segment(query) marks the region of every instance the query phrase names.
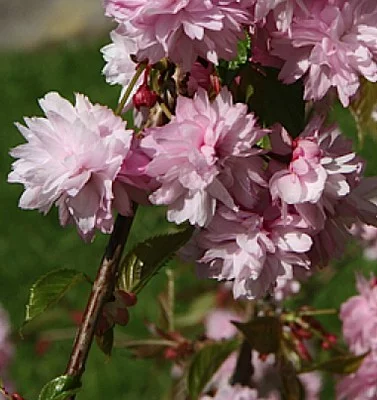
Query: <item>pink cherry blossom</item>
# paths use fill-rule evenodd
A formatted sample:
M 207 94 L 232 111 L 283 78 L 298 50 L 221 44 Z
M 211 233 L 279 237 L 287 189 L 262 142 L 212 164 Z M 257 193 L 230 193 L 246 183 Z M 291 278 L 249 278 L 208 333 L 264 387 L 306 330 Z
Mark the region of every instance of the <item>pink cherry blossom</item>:
M 277 29 L 283 31 L 287 31 L 292 21 L 294 14 L 295 9 L 297 5 L 302 6 L 301 0 L 253 0 L 253 11 L 252 13 L 254 21 L 257 22 L 266 19 L 269 12 L 273 12 L 274 19 L 276 22 Z
M 377 227 L 370 225 L 359 223 L 354 225 L 351 230 L 352 235 L 353 235 L 360 239 L 361 244 L 363 248 L 363 254 L 366 259 L 371 260 L 377 260 Z
M 357 354 L 361 354 L 371 349 L 377 351 L 377 289 L 376 280 L 373 276 L 369 281 L 363 275 L 357 274 L 357 287 L 359 294 L 352 297 L 342 304 L 340 311 L 340 318 L 343 323 L 343 335 L 351 350 Z
M 248 1 L 242 0 L 147 0 L 130 1 L 126 0 L 105 0 L 106 15 L 114 18 L 124 26 L 125 34 L 132 36 L 136 39 L 138 49 L 137 56 L 139 61 L 146 59 L 152 64 L 165 57 L 169 57 L 172 61 L 182 66 L 185 71 L 189 71 L 199 55 L 216 65 L 219 58 L 232 59 L 237 55 L 237 41 L 243 37 L 243 29 L 242 25 L 247 23 L 249 15 L 247 9 Z
M 16 124 L 19 130 L 28 142 L 11 150 L 11 155 L 19 159 L 13 163 L 13 171 L 9 174 L 8 182 L 23 183 L 25 190 L 19 201 L 19 206 L 24 209 L 37 209 L 46 214 L 54 203 L 59 207 L 60 223 L 64 226 L 71 222 L 75 223 L 81 237 L 86 240 L 92 240 L 96 228 L 105 233 L 111 232 L 113 227 L 112 207 L 115 195 L 119 213 L 126 215 L 132 214 L 130 199 L 123 186 L 116 178 L 129 151 L 132 139 L 132 131 L 125 129 L 126 123 L 107 108 L 99 105 L 92 105 L 87 98 L 80 94 L 76 94 L 76 105 L 74 106 L 55 92 L 51 92 L 39 101 L 46 117 L 25 118 L 26 126 Z
M 346 376 L 339 381 L 336 388 L 337 400 L 372 400 L 377 398 L 377 358 L 375 354 L 370 354 L 363 360 L 362 364 L 356 372 Z
M 305 231 L 305 225 L 299 215 L 288 215 L 284 221 L 273 208 L 266 211 L 266 218 L 251 212 L 241 211 L 237 213 L 224 207 L 220 207 L 210 225 L 199 233 L 195 238 L 198 247 L 202 250 L 203 254 L 198 261 L 198 269 L 199 275 L 224 280 L 233 280 L 233 293 L 235 298 L 241 297 L 251 299 L 263 297 L 268 291 L 272 291 L 280 275 L 289 279 L 293 278 L 293 269 L 297 267 L 310 268 L 309 260 L 305 254 L 310 248 L 312 244 L 312 239 Z
M 221 203 L 232 209 L 238 209 L 228 190 L 238 179 L 227 165 L 237 163 L 244 163 L 245 170 L 250 169 L 248 165 L 255 166 L 249 159 L 257 157 L 261 151 L 253 147 L 266 132 L 258 127 L 254 116 L 247 113 L 247 107 L 243 104 L 233 104 L 230 92 L 225 87 L 211 104 L 204 89 L 199 88 L 193 99 L 178 97 L 175 117 L 165 126 L 145 130 L 145 137 L 142 141 L 141 146 L 148 156 L 152 159 L 146 171 L 150 176 L 155 177 L 161 186 L 150 197 L 151 203 L 168 205 L 168 220 L 179 224 L 187 220 L 193 225 L 204 226 L 208 224 L 214 215 L 217 203 Z M 256 171 L 254 175 L 250 172 L 247 179 L 254 182 L 260 174 Z
M 113 84 L 119 84 L 127 87 L 135 73 L 137 65 L 130 57 L 137 52 L 136 44 L 132 37 L 128 37 L 121 34 L 121 27 L 109 33 L 112 40 L 112 42 L 101 49 L 106 64 L 103 70 L 103 74 L 104 74 L 108 83 Z M 139 78 L 141 84 L 143 78 Z
M 214 66 L 211 62 L 205 67 L 201 62 L 195 62 L 192 67 L 189 74 L 189 79 L 187 83 L 188 94 L 192 97 L 199 87 L 204 89 L 208 92 L 211 88 L 215 70 Z
M 322 118 L 314 118 L 296 139 L 292 140 L 282 127 L 280 132 L 275 130 L 273 141 L 274 145 L 273 150 L 276 154 L 290 155 L 291 159 L 288 168 L 275 172 L 270 181 L 270 187 L 273 200 L 277 198 L 288 204 L 318 203 L 325 193 L 329 197 L 338 198 L 343 197 L 350 192 L 350 184 L 346 176 L 355 172 L 359 169 L 359 160 L 351 148 L 351 143 L 345 139 L 336 126 L 326 128 L 322 127 L 323 122 Z
M 106 64 L 102 71 L 105 76 L 108 83 L 112 85 L 117 84 L 121 85 L 123 88 L 127 88 L 135 74 L 137 65 L 130 57 L 137 52 L 137 48 L 135 40 L 132 37 L 122 34 L 122 27 L 118 27 L 118 29 L 112 31 L 110 35 L 112 42 L 101 49 Z M 132 90 L 125 108 L 126 111 L 132 103 L 132 97 L 143 82 L 143 76 L 141 75 Z M 123 96 L 124 91 L 123 89 L 122 94 Z
M 373 0 L 345 0 L 321 1 L 302 0 L 301 3 L 306 7 L 296 7 L 292 23 L 287 31 L 283 32 L 277 30 L 270 33 L 272 37 L 271 45 L 272 49 L 272 55 L 280 57 L 285 62 L 279 76 L 285 83 L 292 83 L 303 76 L 305 84 L 305 92 L 304 96 L 306 100 L 318 100 L 324 97 L 330 88 L 335 88 L 342 104 L 347 107 L 351 98 L 356 92 L 359 87 L 359 78 L 363 77 L 372 82 L 377 82 L 377 37 L 376 33 L 377 3 Z

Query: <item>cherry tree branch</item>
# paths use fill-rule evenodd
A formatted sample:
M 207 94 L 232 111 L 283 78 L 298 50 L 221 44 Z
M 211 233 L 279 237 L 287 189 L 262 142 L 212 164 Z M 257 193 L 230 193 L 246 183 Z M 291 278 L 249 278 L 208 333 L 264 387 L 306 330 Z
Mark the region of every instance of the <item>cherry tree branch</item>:
M 65 373 L 69 375 L 81 378 L 84 372 L 86 362 L 93 340 L 97 321 L 102 311 L 103 306 L 108 302 L 113 293 L 121 257 L 133 221 L 133 217 L 126 217 L 118 215 L 115 222 L 114 229 L 111 235 L 100 265 L 86 308 L 84 312 L 83 319 L 76 336 L 71 355 Z

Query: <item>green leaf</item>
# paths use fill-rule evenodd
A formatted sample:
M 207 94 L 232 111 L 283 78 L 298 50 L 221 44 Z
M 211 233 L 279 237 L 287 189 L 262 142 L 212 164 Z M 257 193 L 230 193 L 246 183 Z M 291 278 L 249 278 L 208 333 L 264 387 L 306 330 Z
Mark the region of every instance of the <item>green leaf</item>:
M 64 400 L 77 393 L 81 387 L 80 378 L 68 375 L 64 375 L 56 378 L 51 381 L 44 386 L 37 400 Z
M 190 396 L 193 400 L 196 400 L 214 374 L 230 354 L 237 349 L 239 345 L 239 341 L 228 341 L 224 342 L 220 342 L 208 345 L 201 349 L 194 357 L 189 368 L 187 380 L 188 389 Z
M 261 68 L 251 64 L 246 64 L 240 71 L 240 83 L 231 87 L 236 102 L 240 102 L 247 103 L 250 110 L 254 112 L 264 126 L 270 126 L 276 123 L 281 123 L 287 130 L 292 137 L 296 137 L 301 133 L 305 126 L 305 102 L 303 99 L 303 85 L 301 80 L 289 85 L 282 83 L 278 78 L 278 70 L 265 67 Z
M 208 314 L 208 310 L 212 309 L 215 305 L 215 293 L 211 292 L 206 292 L 199 296 L 194 299 L 190 305 L 188 310 L 184 314 L 176 316 L 175 321 L 177 326 L 181 328 L 195 325 L 202 321 L 204 317 Z
M 265 316 L 257 317 L 251 321 L 246 323 L 242 323 L 233 321 L 232 323 L 241 331 L 249 342 L 252 348 L 263 354 L 275 353 L 280 349 L 281 333 L 281 325 L 279 319 L 275 317 Z
M 60 269 L 51 272 L 43 276 L 31 287 L 28 302 L 26 306 L 26 314 L 24 324 L 27 323 L 60 301 L 60 300 L 66 293 L 70 289 L 75 285 L 80 282 L 88 279 L 84 273 L 69 269 Z
M 301 371 L 302 373 L 317 370 L 328 372 L 335 374 L 350 374 L 357 371 L 364 359 L 369 353 L 369 352 L 356 356 L 352 354 L 343 355 L 332 358 L 326 361 L 315 364 Z
M 182 231 L 179 231 L 175 233 L 158 236 L 149 239 L 139 244 L 131 251 L 127 254 L 122 262 L 120 276 L 118 282 L 119 288 L 129 292 L 138 293 L 149 281 L 174 255 L 190 238 L 194 229 L 190 227 Z
M 362 143 L 365 136 L 369 135 L 375 140 L 377 140 L 377 123 L 372 117 L 372 112 L 376 109 L 377 105 L 377 84 L 370 82 L 365 79 L 362 79 L 360 89 L 358 94 L 355 99 L 350 105 L 350 109 L 355 119 L 358 131 L 359 141 Z
M 102 351 L 105 355 L 110 357 L 111 355 L 112 350 L 114 342 L 114 329 L 110 328 L 101 336 L 96 336 L 96 340 L 97 344 Z
M 237 56 L 234 60 L 229 61 L 227 67 L 231 70 L 235 70 L 237 69 L 248 61 L 250 57 L 251 43 L 250 37 L 247 33 L 245 38 L 244 40 L 240 40 L 237 45 L 238 51 Z
M 237 75 L 242 67 L 247 64 L 251 54 L 251 42 L 249 34 L 245 31 L 245 39 L 239 41 L 237 45 L 238 49 L 237 57 L 230 61 L 220 60 L 218 67 L 216 68 L 219 76 L 223 84 L 229 86 Z

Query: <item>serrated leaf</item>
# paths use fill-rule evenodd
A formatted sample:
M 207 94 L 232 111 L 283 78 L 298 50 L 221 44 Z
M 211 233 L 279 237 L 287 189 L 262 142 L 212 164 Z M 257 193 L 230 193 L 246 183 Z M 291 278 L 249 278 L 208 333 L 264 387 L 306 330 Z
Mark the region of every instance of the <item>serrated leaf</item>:
M 139 244 L 127 254 L 122 262 L 120 276 L 118 282 L 119 288 L 129 292 L 138 293 L 149 281 L 174 255 L 190 238 L 194 229 L 190 227 L 185 230 L 170 234 L 153 237 Z
M 62 297 L 66 294 L 68 290 L 78 283 L 87 279 L 86 274 L 70 269 L 60 269 L 51 272 L 43 276 L 31 287 L 29 297 L 28 303 L 26 306 L 26 312 L 24 325 L 42 313 L 47 309 L 59 302 Z
M 221 365 L 232 352 L 236 350 L 239 345 L 238 341 L 228 341 L 226 342 L 220 342 L 208 345 L 201 349 L 194 357 L 189 368 L 187 380 L 188 390 L 191 399 L 196 400 L 214 374 L 219 368 Z
M 359 91 L 354 101 L 352 101 L 350 105 L 350 109 L 355 119 L 358 131 L 359 142 L 363 142 L 363 140 L 366 135 L 370 135 L 374 140 L 377 140 L 377 121 L 372 117 L 372 113 L 376 110 L 377 106 L 377 84 L 370 82 L 366 79 L 362 79 Z
M 81 387 L 80 379 L 77 377 L 67 375 L 63 375 L 56 378 L 51 381 L 44 386 L 37 400 L 65 400 L 78 392 Z
M 305 368 L 302 373 L 311 371 L 318 370 L 335 374 L 350 374 L 357 371 L 364 359 L 369 353 L 369 352 L 356 356 L 352 354 L 349 354 L 335 357 L 325 361 L 313 365 L 309 368 Z
M 257 317 L 251 321 L 246 323 L 242 323 L 233 321 L 232 322 L 244 335 L 249 342 L 252 348 L 263 354 L 275 353 L 280 349 L 281 333 L 281 325 L 279 319 L 275 317 L 265 316 Z
M 114 329 L 110 327 L 104 334 L 100 336 L 96 336 L 96 340 L 97 344 L 101 350 L 105 355 L 110 357 L 111 355 L 112 350 L 114 342 Z

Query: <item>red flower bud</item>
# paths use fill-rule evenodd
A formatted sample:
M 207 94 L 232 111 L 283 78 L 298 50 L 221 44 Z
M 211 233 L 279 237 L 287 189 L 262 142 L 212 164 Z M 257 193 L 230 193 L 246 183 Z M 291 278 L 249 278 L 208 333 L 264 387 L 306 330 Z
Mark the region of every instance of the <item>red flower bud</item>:
M 164 358 L 170 360 L 175 360 L 177 358 L 178 354 L 178 353 L 177 349 L 169 347 L 169 348 L 166 349 L 164 353 Z
M 135 293 L 130 293 L 125 291 L 119 290 L 116 293 L 116 297 L 118 297 L 123 303 L 126 307 L 130 307 L 135 305 L 137 302 L 137 297 Z
M 302 359 L 308 361 L 312 361 L 312 358 L 307 348 L 302 341 L 297 341 L 295 344 L 295 345 L 297 352 Z
M 265 362 L 267 360 L 268 356 L 268 354 L 263 353 L 259 353 L 259 357 L 258 355 L 259 360 L 262 360 L 260 361 Z
M 16 393 L 13 393 L 11 399 L 14 400 L 25 400 L 22 396 Z
M 156 104 L 158 96 L 156 92 L 151 90 L 144 82 L 139 88 L 133 97 L 133 103 L 136 109 L 139 111 L 140 107 L 145 107 L 150 108 L 154 106 Z

